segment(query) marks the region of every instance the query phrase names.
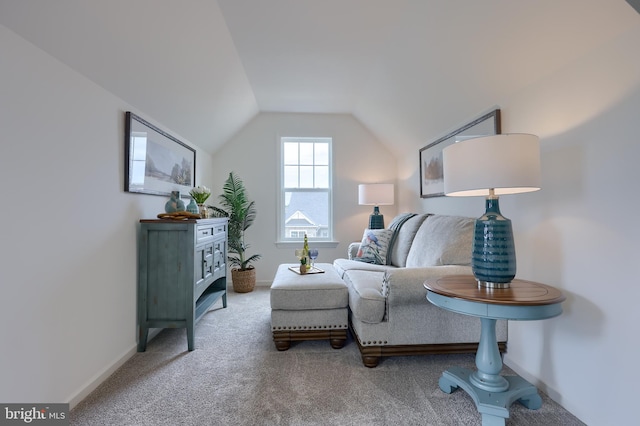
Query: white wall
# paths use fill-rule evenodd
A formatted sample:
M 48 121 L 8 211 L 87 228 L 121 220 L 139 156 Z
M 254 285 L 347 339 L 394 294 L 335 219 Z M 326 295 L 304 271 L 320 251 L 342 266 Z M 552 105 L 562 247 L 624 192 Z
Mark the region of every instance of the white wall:
M 151 218 L 162 212 L 166 197 L 124 193 L 124 111 L 129 110 L 144 115 L 19 37 L 0 25 L 0 175 L 4 185 L 5 200 L 1 215 L 2 251 L 0 258 L 0 371 L 0 402 L 76 402 L 113 368 L 136 351 L 136 322 L 137 224 L 140 218 Z M 211 156 L 198 150 L 196 171 L 206 182 Z
M 640 316 L 636 301 L 640 298 L 635 267 L 640 255 L 640 228 L 637 223 L 640 200 L 636 196 L 640 173 L 636 163 L 640 157 L 640 55 L 636 54 L 640 31 L 637 27 L 616 40 L 506 102 L 509 113 L 506 117 L 507 130 L 523 129 L 538 132 L 543 138 L 543 191 L 533 197 L 522 197 L 521 222 L 523 241 L 521 251 L 527 276 L 560 286 L 568 297 L 563 317 L 547 322 L 515 324 L 510 335 L 513 348 L 507 358 L 508 364 L 539 379 L 562 404 L 589 424 L 629 424 L 637 418 L 634 402 L 636 391 L 627 368 L 636 363 L 640 344 L 636 338 Z M 540 349 L 532 352 L 528 347 Z
M 136 223 L 140 217 L 152 217 L 162 210 L 164 198 L 123 192 L 123 151 L 124 111 L 133 108 L 0 26 L 0 171 L 8 201 L 2 212 L 2 255 L 0 259 L 0 377 L 0 402 L 75 401 L 112 367 L 135 350 Z M 640 208 L 637 196 L 640 120 L 640 56 L 636 54 L 640 30 L 634 30 L 593 51 L 589 56 L 508 98 L 487 100 L 487 106 L 498 104 L 503 112 L 503 132 L 530 132 L 542 136 L 543 190 L 536 193 L 502 197 L 502 211 L 514 221 L 518 254 L 518 276 L 557 285 L 567 296 L 563 316 L 548 321 L 511 323 L 506 363 L 540 387 L 589 425 L 628 424 L 635 419 L 633 401 L 638 374 L 634 369 L 639 347 L 637 336 L 639 288 L 633 268 L 640 254 L 640 229 L 634 217 Z M 320 254 L 322 262 L 343 254 L 348 241 L 359 239 L 371 208 L 357 205 L 357 184 L 367 179 L 400 182 L 398 205 L 381 208 L 387 219 L 398 211 L 424 211 L 479 216 L 484 208 L 482 199 L 419 199 L 417 147 L 396 165 L 391 154 L 350 115 L 260 114 L 213 158 L 198 150 L 198 182 L 212 187 L 217 194 L 230 169 L 242 176 L 258 206 L 258 220 L 249 233 L 255 251 L 265 256 L 258 264 L 258 280 L 269 282 L 278 263 L 291 260 L 291 251 L 274 247 L 277 134 L 311 134 L 334 136 L 337 180 L 336 223 L 340 246 Z
M 631 424 L 637 422 L 636 387 L 640 375 L 636 369 L 640 345 L 638 338 L 640 288 L 635 267 L 640 257 L 640 228 L 637 217 L 640 206 L 637 187 L 640 180 L 640 59 L 637 51 L 640 29 L 634 29 L 608 44 L 595 49 L 590 55 L 507 99 L 495 99 L 502 109 L 503 133 L 516 132 L 534 133 L 541 137 L 543 189 L 535 193 L 501 197 L 501 212 L 513 220 L 517 249 L 518 277 L 548 283 L 561 289 L 567 297 L 562 316 L 547 321 L 510 323 L 508 349 L 504 362 L 535 384 L 589 425 Z M 417 148 L 416 153 L 401 160 L 399 179 L 403 195 L 400 210 L 412 209 L 477 217 L 484 211 L 484 201 L 480 198 L 457 198 L 419 199 Z
M 276 248 L 276 214 L 279 170 L 278 166 L 279 136 L 327 136 L 333 138 L 334 178 L 334 211 L 335 237 L 341 243 L 334 249 L 321 247 L 318 262 L 331 262 L 338 257 L 345 257 L 348 244 L 353 241 L 360 241 L 373 207 L 358 205 L 358 184 L 376 182 L 394 183 L 397 174 L 395 156 L 378 141 L 351 115 L 325 114 L 261 113 L 213 157 L 214 188 L 210 204 L 217 204 L 217 195 L 221 193 L 224 181 L 231 170 L 242 178 L 249 193 L 250 199 L 255 200 L 258 211 L 257 219 L 247 233 L 247 240 L 252 245 L 247 254 L 259 253 L 264 257 L 256 263 L 258 285 L 269 285 L 279 264 L 295 262 L 294 248 Z M 387 222 L 396 214 L 396 205 L 379 207 Z

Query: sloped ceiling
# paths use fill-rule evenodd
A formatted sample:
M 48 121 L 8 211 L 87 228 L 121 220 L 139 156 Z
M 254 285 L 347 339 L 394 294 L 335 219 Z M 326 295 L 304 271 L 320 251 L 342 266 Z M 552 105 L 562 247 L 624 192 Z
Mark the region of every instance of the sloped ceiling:
M 623 0 L 184 0 L 115 0 L 101 1 L 71 0 L 0 0 L 0 23 L 137 108 L 146 117 L 213 153 L 261 111 L 331 113 L 351 113 L 392 149 L 408 150 L 492 108 L 502 97 L 525 88 L 640 23 L 640 16 Z

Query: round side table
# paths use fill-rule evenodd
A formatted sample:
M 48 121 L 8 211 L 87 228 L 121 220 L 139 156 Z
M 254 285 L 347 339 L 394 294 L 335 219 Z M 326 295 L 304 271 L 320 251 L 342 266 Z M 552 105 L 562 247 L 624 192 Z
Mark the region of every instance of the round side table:
M 447 310 L 480 318 L 481 322 L 481 335 L 476 358 L 476 371 L 458 367 L 453 367 L 444 372 L 439 381 L 439 386 L 445 393 L 451 393 L 459 387 L 466 391 L 473 399 L 482 417 L 483 426 L 494 425 L 505 426 L 505 419 L 509 417 L 509 407 L 516 400 L 531 410 L 541 408 L 542 401 L 535 386 L 518 376 L 500 376 L 503 365 L 496 337 L 496 320 L 541 320 L 556 317 L 562 313 L 561 303 L 566 299 L 558 289 L 541 283 L 516 279 L 512 281 L 509 288 L 489 288 L 480 286 L 472 275 L 457 275 L 426 280 L 424 285 L 427 290 L 427 299 L 433 304 Z

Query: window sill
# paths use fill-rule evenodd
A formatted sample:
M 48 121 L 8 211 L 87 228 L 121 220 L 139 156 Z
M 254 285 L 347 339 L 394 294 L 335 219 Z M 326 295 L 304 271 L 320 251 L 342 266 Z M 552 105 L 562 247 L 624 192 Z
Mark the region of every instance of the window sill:
M 276 247 L 280 249 L 299 248 L 303 246 L 303 241 L 302 240 L 298 241 L 279 241 L 275 242 Z M 340 241 L 309 241 L 309 245 L 316 248 L 335 248 L 339 245 Z

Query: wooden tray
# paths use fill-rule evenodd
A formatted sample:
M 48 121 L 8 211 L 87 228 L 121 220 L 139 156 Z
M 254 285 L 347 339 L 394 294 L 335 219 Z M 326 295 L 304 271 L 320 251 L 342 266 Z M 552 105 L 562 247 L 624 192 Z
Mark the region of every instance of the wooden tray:
M 288 269 L 297 274 L 300 275 L 315 274 L 324 273 L 325 271 L 321 269 L 314 266 L 315 267 L 309 268 L 305 274 L 301 274 L 299 268 L 300 267 L 289 267 Z

